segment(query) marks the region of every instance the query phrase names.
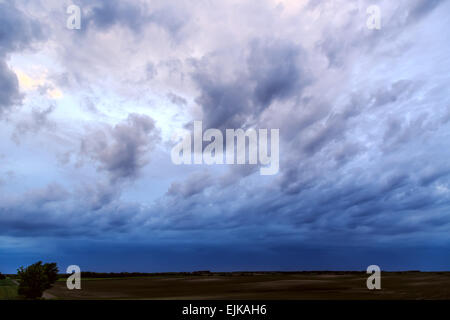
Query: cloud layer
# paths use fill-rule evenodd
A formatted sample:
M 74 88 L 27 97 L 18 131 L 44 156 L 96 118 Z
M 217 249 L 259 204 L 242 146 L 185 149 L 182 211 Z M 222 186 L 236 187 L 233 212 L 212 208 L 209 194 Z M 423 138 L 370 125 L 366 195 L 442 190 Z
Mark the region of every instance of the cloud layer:
M 3 1 L 0 6 L 0 110 L 2 139 L 0 145 L 0 237 L 6 238 L 4 248 L 14 260 L 33 246 L 26 241 L 31 236 L 47 246 L 49 239 L 61 239 L 61 251 L 78 242 L 115 241 L 129 248 L 147 247 L 163 251 L 181 243 L 194 251 L 212 247 L 231 253 L 236 246 L 253 253 L 255 242 L 262 246 L 255 263 L 246 267 L 259 269 L 272 257 L 273 247 L 289 255 L 311 256 L 317 268 L 330 267 L 337 256 L 345 257 L 358 245 L 376 249 L 379 259 L 388 263 L 389 249 L 410 247 L 404 263 L 390 264 L 393 268 L 414 268 L 418 264 L 411 246 L 429 247 L 445 255 L 450 245 L 450 173 L 448 140 L 450 116 L 450 100 L 447 94 L 450 50 L 442 30 L 447 29 L 449 4 L 443 1 L 378 1 L 382 15 L 382 30 L 369 30 L 366 25 L 368 1 L 309 1 L 271 0 L 223 1 L 213 4 L 195 1 L 74 1 L 82 10 L 82 30 L 66 30 L 66 3 L 54 0 L 29 2 Z M 169 161 L 176 134 L 191 130 L 193 120 L 202 120 L 205 128 L 280 128 L 280 173 L 273 177 L 260 177 L 256 166 L 176 166 Z M 326 252 L 328 247 L 340 247 L 343 251 L 322 261 L 311 251 Z M 346 268 L 360 267 L 370 251 L 360 249 L 361 260 L 348 258 Z M 219 268 L 233 268 L 213 254 L 203 260 Z M 295 268 L 299 260 L 283 258 L 283 268 Z M 426 268 L 450 266 L 436 258 Z

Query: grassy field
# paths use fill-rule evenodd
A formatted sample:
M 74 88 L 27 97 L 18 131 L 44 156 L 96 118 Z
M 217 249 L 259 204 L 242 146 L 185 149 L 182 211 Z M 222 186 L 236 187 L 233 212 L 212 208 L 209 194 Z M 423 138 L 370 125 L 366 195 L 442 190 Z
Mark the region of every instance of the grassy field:
M 192 299 L 196 300 L 213 299 L 271 299 L 303 300 L 312 299 L 338 300 L 355 299 L 360 300 L 423 299 L 450 299 L 450 272 L 434 273 L 408 272 L 399 273 L 383 272 L 381 280 L 382 290 L 371 291 L 366 288 L 366 280 L 368 276 L 364 273 L 344 273 L 328 272 L 326 273 L 291 273 L 283 274 L 269 273 L 212 275 L 192 276 L 166 276 L 118 279 L 82 279 L 82 290 L 68 290 L 64 281 L 57 282 L 54 287 L 46 292 L 57 299 Z
M 0 280 L 0 300 L 5 300 L 16 299 L 18 295 L 17 292 L 18 287 L 17 286 L 11 279 L 7 279 L 3 280 Z

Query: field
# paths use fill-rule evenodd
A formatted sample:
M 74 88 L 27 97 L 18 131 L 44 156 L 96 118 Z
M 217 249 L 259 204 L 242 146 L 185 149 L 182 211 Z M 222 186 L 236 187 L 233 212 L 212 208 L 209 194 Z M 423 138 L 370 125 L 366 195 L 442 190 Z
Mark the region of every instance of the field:
M 371 291 L 366 288 L 366 280 L 368 276 L 364 273 L 340 272 L 334 272 L 304 273 L 238 273 L 199 275 L 175 275 L 117 279 L 82 279 L 82 290 L 68 290 L 64 281 L 58 281 L 52 289 L 46 291 L 47 297 L 58 299 L 189 299 L 197 300 L 213 299 L 267 299 L 274 300 L 285 299 L 289 300 L 306 299 L 344 300 L 351 299 L 363 300 L 396 299 L 441 299 L 450 300 L 450 272 L 429 273 L 415 272 L 382 273 L 381 282 L 382 290 Z
M 17 290 L 18 288 L 16 284 L 10 279 L 6 279 L 4 280 L 0 280 L 0 300 L 5 300 L 16 299 L 17 297 Z

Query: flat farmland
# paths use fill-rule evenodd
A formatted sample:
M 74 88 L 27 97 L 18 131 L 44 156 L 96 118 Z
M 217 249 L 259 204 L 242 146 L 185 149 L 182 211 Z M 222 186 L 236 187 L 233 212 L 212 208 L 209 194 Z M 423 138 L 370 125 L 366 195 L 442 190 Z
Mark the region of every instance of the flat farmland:
M 450 272 L 425 273 L 421 272 L 383 272 L 381 278 L 381 290 L 369 291 L 366 286 L 367 274 L 363 273 L 337 273 L 330 272 L 326 273 L 281 273 L 277 274 L 267 273 L 239 274 L 188 276 L 159 276 L 138 278 L 98 279 L 82 279 L 82 290 L 67 290 L 65 281 L 58 281 L 52 289 L 46 291 L 47 296 L 56 299 L 161 299 L 181 299 L 204 300 L 227 299 L 306 300 L 310 299 L 341 300 L 373 300 L 412 299 L 435 299 L 450 300 Z

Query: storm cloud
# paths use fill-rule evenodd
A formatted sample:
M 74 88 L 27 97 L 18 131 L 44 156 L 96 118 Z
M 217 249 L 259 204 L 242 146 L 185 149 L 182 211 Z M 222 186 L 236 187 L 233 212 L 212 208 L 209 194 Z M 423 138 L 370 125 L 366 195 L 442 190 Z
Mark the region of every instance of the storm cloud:
M 98 164 L 98 169 L 108 172 L 112 181 L 116 181 L 120 179 L 136 178 L 140 169 L 148 163 L 149 159 L 147 158 L 149 151 L 151 151 L 159 137 L 154 121 L 149 116 L 134 114 L 130 114 L 124 122 L 118 124 L 113 127 L 108 127 L 104 130 L 95 131 L 87 135 L 81 142 L 80 153 Z
M 144 247 L 183 269 L 211 265 L 218 269 L 277 267 L 271 260 L 283 261 L 282 269 L 309 268 L 361 268 L 372 256 L 392 269 L 448 267 L 450 219 L 450 173 L 448 143 L 450 111 L 448 84 L 450 47 L 443 31 L 448 28 L 449 3 L 442 1 L 378 1 L 382 15 L 382 30 L 369 30 L 366 25 L 368 1 L 320 1 L 260 0 L 205 2 L 183 1 L 75 1 L 82 8 L 82 30 L 65 29 L 66 9 L 58 0 L 32 2 L 5 1 L 0 4 L 0 114 L 8 114 L 8 120 L 1 123 L 0 239 L 6 239 L 0 247 L 12 261 L 20 260 L 20 254 L 37 248 L 28 242 L 29 236 L 55 252 L 77 252 L 76 257 L 85 262 L 87 256 L 70 249 L 89 247 L 107 260 L 119 251 L 129 253 L 130 261 L 143 261 L 144 267 L 167 268 L 170 263 L 154 264 L 138 256 Z M 275 176 L 261 177 L 255 165 L 174 165 L 169 154 L 179 136 L 188 133 L 195 120 L 202 120 L 204 129 L 273 128 L 280 130 L 280 172 Z M 194 253 L 204 264 L 187 263 L 174 258 Z M 124 262 L 112 261 L 107 270 L 120 269 Z M 225 261 L 216 250 L 226 253 L 231 261 Z M 94 267 L 105 267 L 96 257 Z
M 22 97 L 19 91 L 19 87 L 17 77 L 13 71 L 9 67 L 6 62 L 9 55 L 13 52 L 26 50 L 32 45 L 33 41 L 42 39 L 44 37 L 39 23 L 33 19 L 29 18 L 20 10 L 15 7 L 13 1 L 2 1 L 0 4 L 0 84 L 1 88 L 0 97 L 0 115 L 15 105 L 20 104 Z

